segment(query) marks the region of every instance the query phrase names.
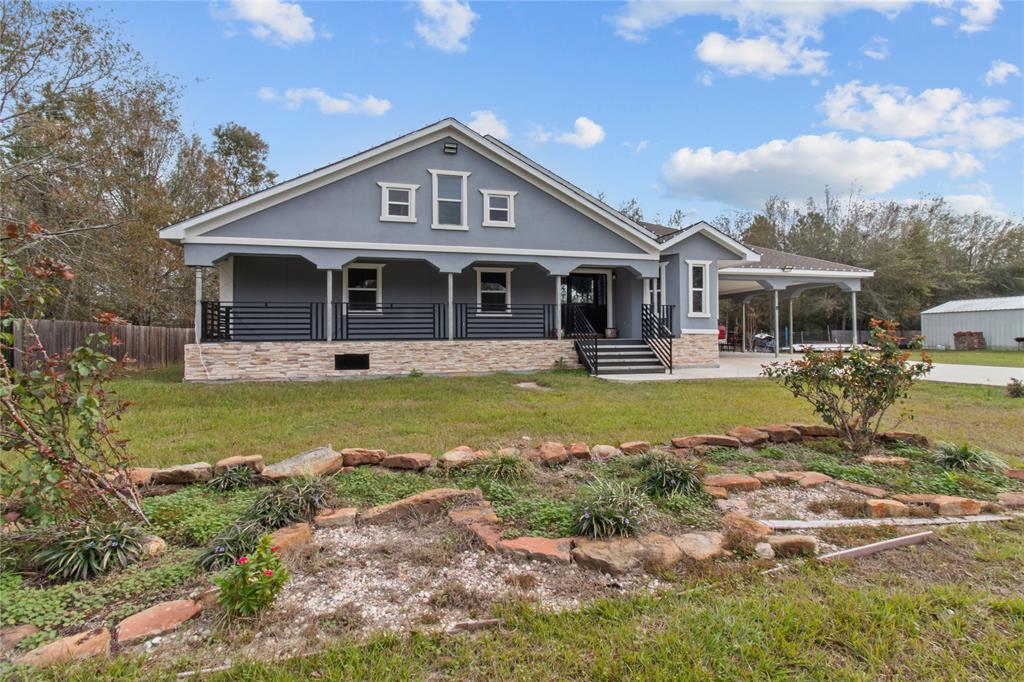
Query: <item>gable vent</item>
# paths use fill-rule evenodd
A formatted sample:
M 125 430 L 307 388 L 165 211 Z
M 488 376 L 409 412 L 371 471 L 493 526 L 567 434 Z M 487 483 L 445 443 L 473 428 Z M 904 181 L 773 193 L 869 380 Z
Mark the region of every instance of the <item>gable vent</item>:
M 458 153 L 458 144 L 452 141 L 444 142 L 443 149 L 444 153 L 453 155 Z

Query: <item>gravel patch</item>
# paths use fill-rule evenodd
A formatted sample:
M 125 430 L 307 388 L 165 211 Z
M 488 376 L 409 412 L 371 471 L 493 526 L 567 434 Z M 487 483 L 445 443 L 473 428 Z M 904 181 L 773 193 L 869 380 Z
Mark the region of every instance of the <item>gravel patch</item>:
M 743 500 L 750 506 L 752 518 L 760 519 L 789 519 L 810 520 L 851 518 L 840 509 L 832 508 L 831 504 L 842 500 L 851 503 L 861 503 L 869 497 L 858 493 L 841 489 L 831 484 L 826 484 L 813 488 L 801 488 L 797 485 L 774 485 L 764 486 L 758 490 L 731 495 L 730 499 L 734 498 Z

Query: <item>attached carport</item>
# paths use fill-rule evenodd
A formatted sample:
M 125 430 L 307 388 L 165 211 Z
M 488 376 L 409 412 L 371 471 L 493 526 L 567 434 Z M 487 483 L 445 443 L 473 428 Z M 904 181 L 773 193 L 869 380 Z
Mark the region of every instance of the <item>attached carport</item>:
M 784 301 L 788 303 L 790 339 L 792 339 L 794 303 L 801 294 L 809 290 L 825 287 L 837 287 L 850 293 L 851 301 L 853 340 L 857 340 L 857 294 L 861 289 L 861 280 L 874 276 L 873 271 L 843 264 L 762 247 L 750 246 L 749 248 L 760 255 L 760 262 L 725 267 L 719 270 L 719 299 L 726 298 L 740 301 L 742 311 L 742 350 L 748 349 L 748 331 L 746 327 L 746 306 L 755 296 L 770 295 L 773 333 L 773 352 L 777 358 L 780 350 L 780 304 Z

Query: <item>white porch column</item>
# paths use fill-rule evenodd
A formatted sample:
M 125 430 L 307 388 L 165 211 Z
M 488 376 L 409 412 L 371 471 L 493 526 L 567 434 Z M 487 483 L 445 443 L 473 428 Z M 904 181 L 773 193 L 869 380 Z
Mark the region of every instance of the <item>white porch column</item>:
M 789 345 L 790 353 L 793 354 L 794 352 L 793 348 L 794 342 L 793 313 L 794 299 L 791 295 L 789 299 L 788 316 L 788 327 Z
M 779 355 L 780 344 L 779 335 L 780 330 L 779 319 L 779 292 L 777 288 L 772 290 L 773 298 L 772 302 L 773 312 L 774 338 L 774 355 L 777 359 Z
M 555 275 L 555 324 L 556 338 L 561 339 L 563 335 L 562 330 L 561 292 L 561 275 Z
M 454 273 L 448 273 L 447 276 L 448 291 L 447 296 L 447 316 L 448 340 L 454 340 L 454 305 L 453 301 L 454 293 Z
M 196 266 L 195 271 L 195 299 L 194 326 L 195 342 L 198 343 L 201 341 L 202 331 L 202 269 Z
M 328 269 L 326 273 L 326 312 L 325 319 L 326 323 L 325 338 L 328 342 L 333 341 L 333 322 L 334 318 L 333 311 L 333 271 Z
M 852 343 L 855 344 L 858 342 L 857 310 L 857 291 L 851 291 L 851 316 L 853 337 L 852 338 Z
M 746 352 L 747 348 L 746 317 L 747 319 L 746 310 L 746 302 L 745 300 L 741 302 L 741 352 Z

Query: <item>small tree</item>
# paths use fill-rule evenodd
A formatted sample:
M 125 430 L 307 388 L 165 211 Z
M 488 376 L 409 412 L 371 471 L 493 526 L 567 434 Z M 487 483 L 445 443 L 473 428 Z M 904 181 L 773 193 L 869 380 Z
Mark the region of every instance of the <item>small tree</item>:
M 908 362 L 910 354 L 899 346 L 903 339 L 895 334 L 898 326 L 895 322 L 872 319 L 872 342 L 869 348 L 852 348 L 849 352 L 835 351 L 823 352 L 808 350 L 801 359 L 782 363 L 771 363 L 764 368 L 763 375 L 777 380 L 794 395 L 808 400 L 825 423 L 838 429 L 855 450 L 863 450 L 875 440 L 885 414 L 894 404 L 906 398 L 913 381 L 927 374 L 933 365 L 929 357 L 924 356 L 921 362 Z M 920 340 L 916 339 L 909 345 L 918 347 Z
M 125 441 L 117 439 L 113 425 L 128 405 L 115 399 L 107 387 L 121 363 L 98 348 L 110 341 L 106 334 L 90 335 L 85 345 L 62 353 L 48 353 L 35 330 L 33 319 L 57 292 L 56 281 L 74 277 L 68 266 L 49 258 L 39 258 L 23 269 L 12 256 L 5 254 L 0 257 L 0 447 L 17 455 L 14 459 L 0 459 L 0 494 L 19 503 L 24 517 L 44 524 L 64 517 L 74 521 L 119 519 L 146 522 L 138 494 L 128 476 L 130 460 Z M 24 229 L 9 224 L 0 243 L 9 253 L 28 240 L 45 238 L 45 233 L 33 222 Z M 15 347 L 14 320 L 22 317 L 24 347 Z M 15 353 L 21 353 L 23 367 L 17 370 L 12 363 Z M 116 317 L 108 313 L 96 318 L 103 322 L 115 322 Z

